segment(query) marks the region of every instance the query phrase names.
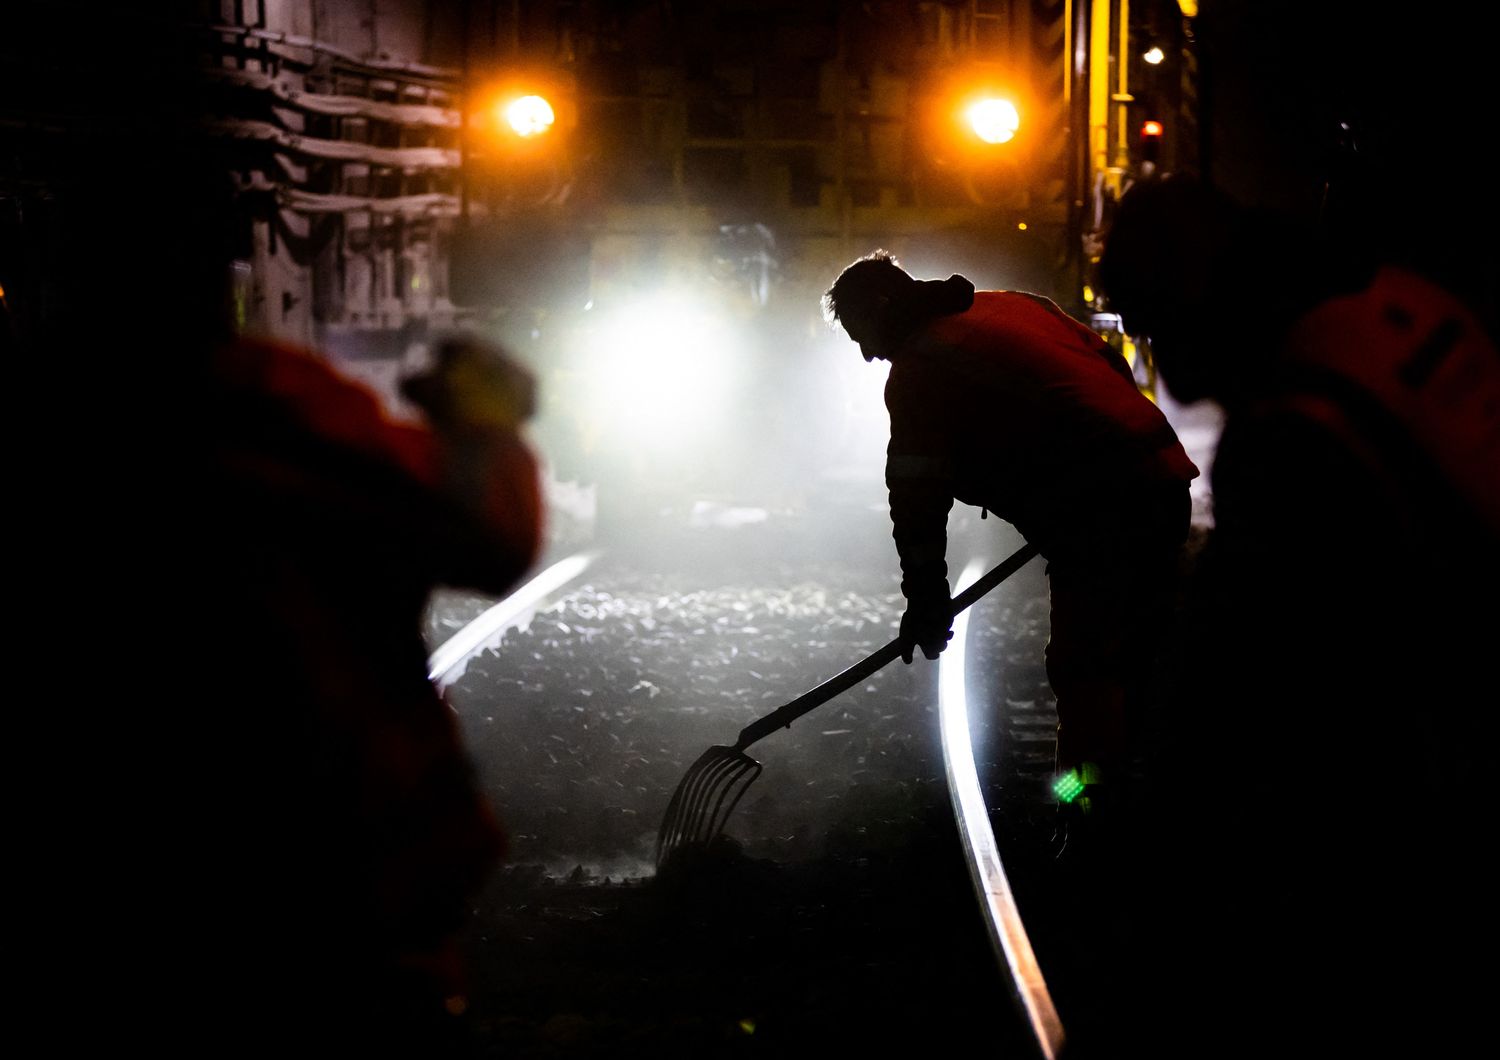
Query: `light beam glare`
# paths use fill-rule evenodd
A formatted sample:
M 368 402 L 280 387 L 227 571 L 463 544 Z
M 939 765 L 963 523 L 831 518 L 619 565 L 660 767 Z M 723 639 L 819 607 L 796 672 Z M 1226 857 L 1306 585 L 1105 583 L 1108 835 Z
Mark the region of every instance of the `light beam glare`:
M 600 413 L 611 418 L 633 441 L 680 442 L 720 415 L 733 357 L 734 339 L 724 321 L 689 296 L 660 293 L 620 308 L 601 323 L 592 340 L 599 385 Z

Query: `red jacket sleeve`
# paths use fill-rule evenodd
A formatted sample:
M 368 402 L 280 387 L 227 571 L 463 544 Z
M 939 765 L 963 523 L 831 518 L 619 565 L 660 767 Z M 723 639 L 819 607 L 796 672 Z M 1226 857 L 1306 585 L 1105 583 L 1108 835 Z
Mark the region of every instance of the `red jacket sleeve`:
M 948 592 L 946 557 L 946 523 L 954 498 L 955 453 L 956 439 L 951 428 L 953 409 L 949 407 L 943 382 L 929 365 L 916 361 L 892 365 L 885 392 L 891 423 L 891 438 L 888 449 L 886 476 L 894 538 L 903 572 L 902 591 L 908 600 L 927 599 Z
M 401 423 L 387 416 L 374 393 L 345 378 L 307 351 L 262 341 L 241 340 L 221 353 L 218 373 L 228 408 L 244 412 L 237 426 L 227 425 L 227 457 L 239 472 L 276 480 L 281 487 L 318 495 L 322 503 L 359 507 L 426 554 L 412 559 L 429 568 L 435 581 L 497 593 L 507 591 L 538 557 L 543 532 L 543 514 L 537 461 L 516 430 L 490 429 L 445 438 L 423 425 Z

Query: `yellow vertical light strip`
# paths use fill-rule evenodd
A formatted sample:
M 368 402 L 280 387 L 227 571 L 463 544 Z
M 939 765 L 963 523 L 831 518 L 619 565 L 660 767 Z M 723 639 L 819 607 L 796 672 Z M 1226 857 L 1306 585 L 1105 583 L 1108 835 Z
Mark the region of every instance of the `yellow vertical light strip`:
M 1129 16 L 1129 0 L 1119 0 L 1118 39 L 1116 58 L 1118 70 L 1118 133 L 1116 165 L 1128 166 L 1129 158 L 1128 104 L 1129 92 L 1128 72 L 1130 63 Z
M 1109 168 L 1109 65 L 1111 31 L 1110 6 L 1108 0 L 1096 0 L 1091 10 L 1092 20 L 1089 56 L 1090 95 L 1089 118 L 1090 152 L 1093 159 L 1093 172 L 1101 172 Z
M 1074 120 L 1071 105 L 1073 91 L 1073 80 L 1075 72 L 1073 49 L 1073 0 L 1065 0 L 1064 9 L 1064 35 L 1063 62 L 1065 70 L 1063 95 L 1067 120 L 1070 126 Z

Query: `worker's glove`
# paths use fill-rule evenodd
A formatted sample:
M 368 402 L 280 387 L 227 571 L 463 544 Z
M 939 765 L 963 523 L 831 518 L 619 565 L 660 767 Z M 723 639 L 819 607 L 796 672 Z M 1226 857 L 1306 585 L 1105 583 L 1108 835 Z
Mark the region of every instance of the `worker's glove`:
M 529 371 L 510 358 L 503 350 L 476 337 L 462 336 L 443 341 L 434 352 L 431 369 L 402 381 L 402 394 L 423 410 L 431 424 L 440 431 L 476 431 L 517 428 L 535 413 L 535 381 Z
M 899 638 L 903 662 L 910 664 L 914 655 L 914 649 L 919 647 L 926 659 L 935 660 L 947 645 L 952 636 L 952 605 L 945 582 L 940 590 L 934 590 L 910 599 L 900 624 Z

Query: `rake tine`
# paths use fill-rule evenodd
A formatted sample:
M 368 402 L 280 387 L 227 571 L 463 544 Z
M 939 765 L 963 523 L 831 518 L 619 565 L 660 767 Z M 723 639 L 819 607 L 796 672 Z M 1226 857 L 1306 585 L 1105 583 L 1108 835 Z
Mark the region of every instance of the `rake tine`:
M 656 858 L 659 867 L 664 853 L 674 848 L 681 839 L 684 821 L 688 819 L 688 808 L 693 802 L 694 794 L 706 772 L 718 762 L 726 749 L 720 746 L 714 746 L 705 751 L 691 766 L 674 791 L 658 834 Z
M 712 838 L 712 826 L 719 806 L 730 789 L 736 776 L 743 772 L 745 768 L 743 761 L 733 758 L 723 758 L 713 763 L 703 775 L 702 781 L 697 787 L 685 818 L 684 835 L 688 842 L 700 842 Z
M 709 748 L 690 768 L 673 793 L 658 834 L 655 860 L 659 871 L 665 858 L 685 841 L 711 841 L 721 832 L 739 801 L 763 769 L 758 762 L 746 754 L 744 749 L 776 730 L 784 728 L 833 697 L 863 681 L 898 657 L 902 646 L 899 636 L 852 666 L 742 729 L 734 746 L 718 745 Z M 1025 544 L 953 599 L 953 615 L 963 611 L 1039 554 L 1034 545 Z
M 689 776 L 681 786 L 682 802 L 679 809 L 680 821 L 685 822 L 694 820 L 700 812 L 700 805 L 717 781 L 717 776 L 734 765 L 735 758 L 730 749 L 721 746 L 712 748 L 695 765 Z
M 686 792 L 680 814 L 677 833 L 673 838 L 675 843 L 696 841 L 703 838 L 705 809 L 710 803 L 723 780 L 741 765 L 739 756 L 721 747 L 719 753 L 706 763 Z
M 689 770 L 674 793 L 658 836 L 656 860 L 658 866 L 682 843 L 710 841 L 721 830 L 741 797 L 761 771 L 760 764 L 734 747 L 716 746 L 706 751 Z M 731 792 L 735 792 L 733 800 L 724 805 Z M 749 780 L 740 785 L 747 772 L 751 774 Z
M 714 774 L 726 767 L 717 754 L 692 776 L 691 781 L 683 789 L 683 796 L 672 831 L 668 837 L 669 846 L 690 840 L 699 814 L 699 808 L 706 790 L 712 786 Z
M 723 787 L 713 811 L 709 818 L 710 827 L 706 834 L 701 837 L 704 841 L 711 841 L 722 831 L 737 804 L 763 770 L 761 764 L 746 756 L 742 760 Z M 725 800 L 731 791 L 735 792 L 733 799 L 725 806 Z M 749 777 L 741 782 L 748 772 Z

